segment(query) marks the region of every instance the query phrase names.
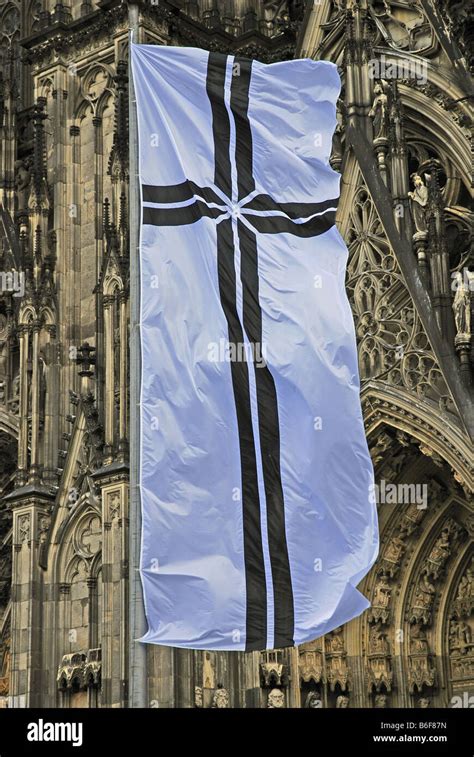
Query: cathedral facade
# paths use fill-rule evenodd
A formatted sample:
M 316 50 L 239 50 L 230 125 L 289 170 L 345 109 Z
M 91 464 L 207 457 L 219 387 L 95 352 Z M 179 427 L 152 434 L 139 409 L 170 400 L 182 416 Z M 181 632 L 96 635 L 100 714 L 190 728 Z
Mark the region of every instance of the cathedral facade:
M 474 271 L 471 134 L 472 119 L 473 11 L 467 0 L 173 0 L 0 0 L 0 707 L 292 707 L 465 707 L 474 690 L 473 346 Z M 301 647 L 260 653 L 214 653 L 149 646 L 142 650 L 141 681 L 136 675 L 129 589 L 136 584 L 130 546 L 130 432 L 135 408 L 130 406 L 130 259 L 137 251 L 131 240 L 128 46 L 132 22 L 139 43 L 191 46 L 254 58 L 268 63 L 302 56 L 336 62 L 343 80 L 331 164 L 342 176 L 337 224 L 348 246 L 347 290 L 352 305 L 358 341 L 362 407 L 375 473 L 381 537 L 380 557 L 359 588 L 371 601 L 370 609 L 345 626 Z

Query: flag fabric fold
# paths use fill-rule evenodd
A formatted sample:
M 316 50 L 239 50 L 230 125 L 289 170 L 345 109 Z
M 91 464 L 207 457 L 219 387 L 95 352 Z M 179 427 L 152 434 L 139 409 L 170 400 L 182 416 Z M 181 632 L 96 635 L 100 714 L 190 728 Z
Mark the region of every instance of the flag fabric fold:
M 148 628 L 142 642 L 209 650 L 258 650 L 286 647 L 312 640 L 360 614 L 370 604 L 356 588 L 377 557 L 378 533 L 371 464 L 362 422 L 354 325 L 344 286 L 347 251 L 335 225 L 340 176 L 328 165 L 340 84 L 336 67 L 330 63 L 299 60 L 265 65 L 255 61 L 194 49 L 132 44 L 132 68 L 137 107 L 141 199 L 140 266 L 141 401 L 140 406 L 140 489 L 142 512 L 141 575 Z

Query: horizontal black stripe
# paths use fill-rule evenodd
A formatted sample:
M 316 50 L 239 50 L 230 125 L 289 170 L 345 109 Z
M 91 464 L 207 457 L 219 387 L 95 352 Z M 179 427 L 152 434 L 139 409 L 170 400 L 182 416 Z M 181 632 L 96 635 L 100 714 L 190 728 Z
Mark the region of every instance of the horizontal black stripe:
M 244 215 L 245 219 L 258 231 L 262 233 L 278 234 L 279 233 L 288 233 L 298 237 L 307 238 L 320 235 L 330 229 L 335 223 L 335 211 L 331 211 L 299 224 L 289 218 L 280 216 L 270 216 Z
M 223 215 L 225 211 L 219 209 L 211 208 L 203 202 L 197 201 L 187 206 L 172 208 L 167 208 L 163 209 L 150 207 L 143 207 L 143 225 L 166 226 L 170 226 L 187 225 L 192 224 L 204 217 L 217 218 Z
M 142 185 L 142 196 L 143 202 L 163 203 L 177 203 L 186 201 L 191 199 L 196 195 L 206 200 L 206 202 L 224 205 L 222 200 L 210 187 L 201 187 L 189 180 L 185 180 L 182 184 L 163 186 Z
M 338 198 L 330 199 L 323 202 L 315 203 L 299 203 L 295 202 L 291 203 L 277 203 L 273 198 L 266 194 L 262 194 L 255 197 L 243 206 L 243 208 L 260 211 L 279 211 L 285 214 L 292 219 L 307 218 L 317 213 L 320 213 L 330 208 L 338 208 Z

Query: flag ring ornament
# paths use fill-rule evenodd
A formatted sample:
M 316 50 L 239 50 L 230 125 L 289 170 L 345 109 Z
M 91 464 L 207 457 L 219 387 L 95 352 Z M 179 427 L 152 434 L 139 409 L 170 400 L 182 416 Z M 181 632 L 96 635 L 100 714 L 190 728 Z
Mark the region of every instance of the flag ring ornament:
M 132 68 L 137 106 L 142 217 L 140 233 L 140 333 L 141 337 L 140 474 L 142 532 L 140 568 L 148 627 L 143 642 L 195 649 L 248 651 L 286 647 L 312 640 L 360 614 L 370 604 L 356 587 L 378 556 L 378 532 L 371 463 L 362 422 L 354 325 L 344 286 L 347 251 L 335 225 L 340 176 L 328 164 L 340 83 L 334 64 L 302 60 L 266 65 L 251 60 L 193 49 L 132 44 Z

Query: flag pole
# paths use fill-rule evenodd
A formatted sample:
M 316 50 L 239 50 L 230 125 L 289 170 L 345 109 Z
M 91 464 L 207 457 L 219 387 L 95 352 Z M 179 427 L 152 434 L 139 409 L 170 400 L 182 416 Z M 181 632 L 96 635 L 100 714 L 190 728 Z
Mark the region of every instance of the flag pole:
M 129 99 L 129 212 L 130 246 L 130 491 L 129 514 L 129 694 L 128 703 L 130 708 L 147 707 L 146 645 L 137 641 L 146 631 L 146 623 L 143 600 L 143 594 L 139 570 L 141 543 L 141 513 L 139 484 L 140 394 L 140 278 L 139 237 L 138 137 L 135 95 L 131 67 L 131 42 L 138 42 L 138 5 L 128 4 L 129 45 L 128 57 Z

